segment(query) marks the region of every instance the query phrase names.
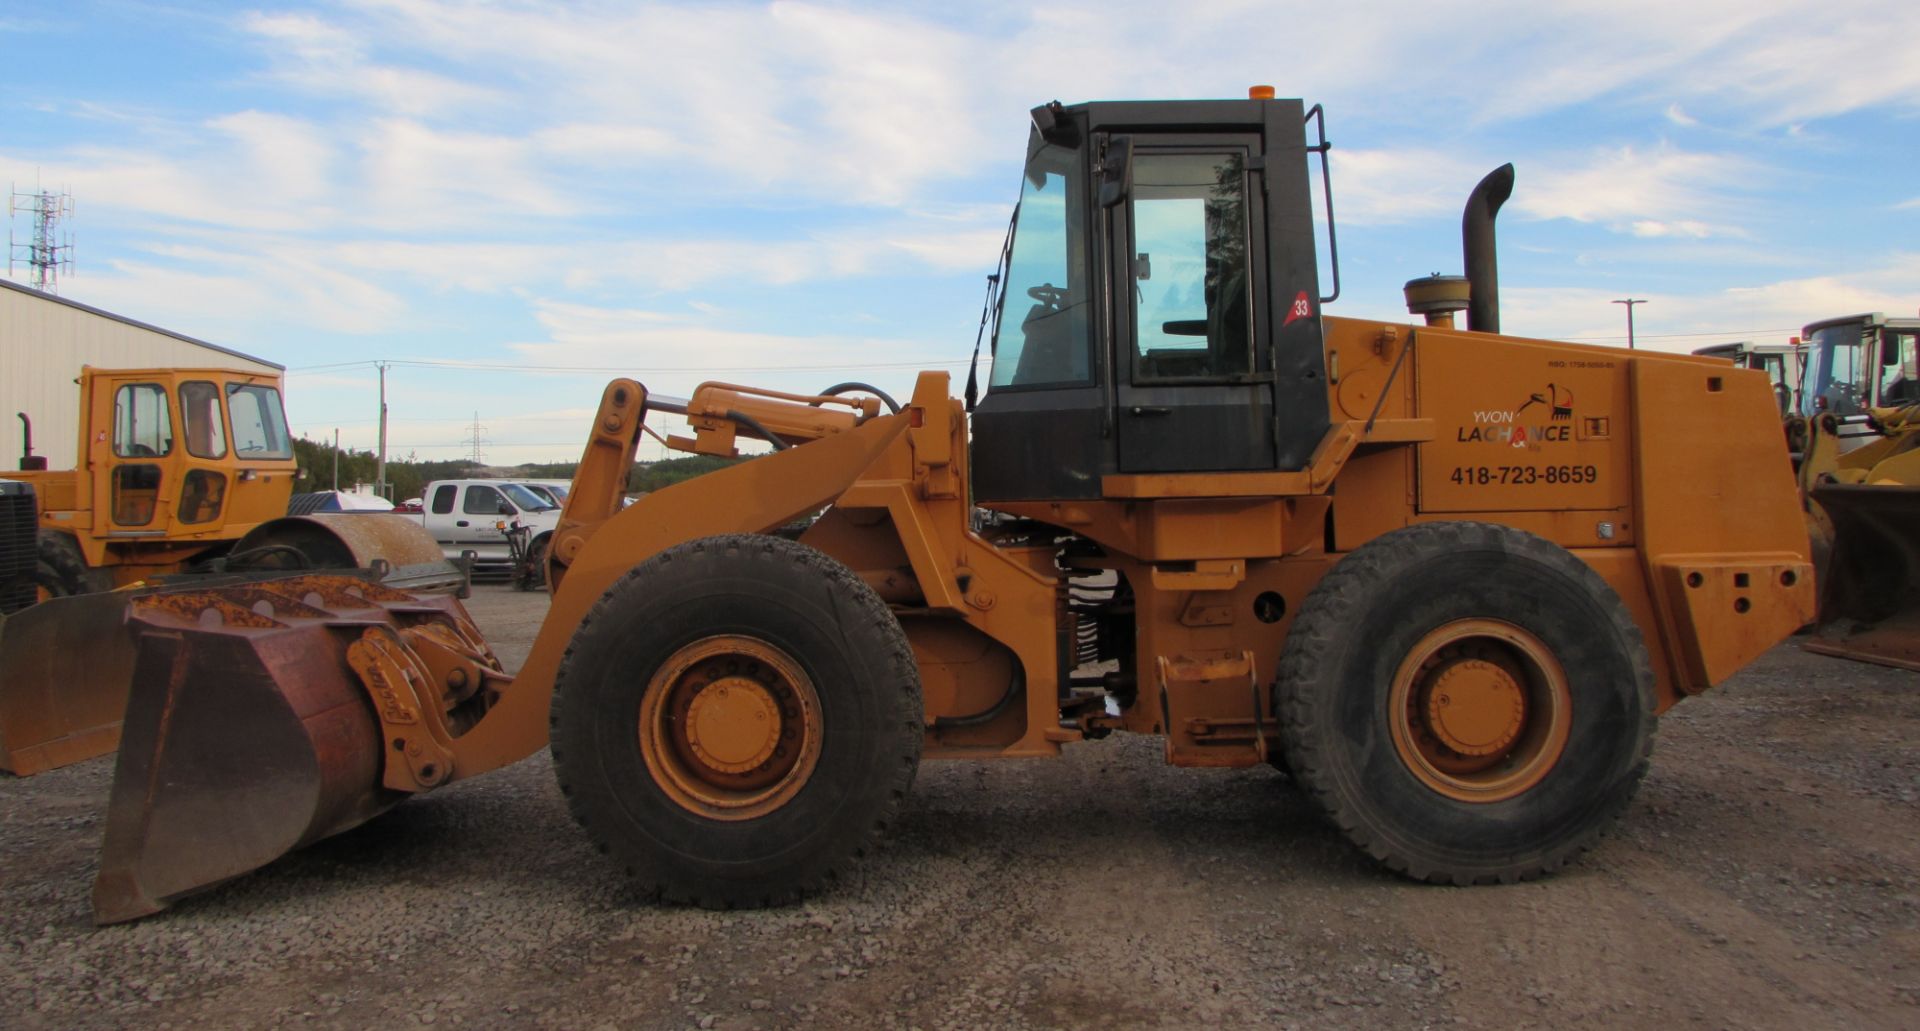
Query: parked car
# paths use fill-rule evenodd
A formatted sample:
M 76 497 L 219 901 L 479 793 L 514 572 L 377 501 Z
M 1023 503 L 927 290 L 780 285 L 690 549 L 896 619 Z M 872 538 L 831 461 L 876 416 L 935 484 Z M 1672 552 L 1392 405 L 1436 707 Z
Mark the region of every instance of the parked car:
M 560 514 L 560 506 L 519 482 L 491 480 L 432 481 L 427 487 L 419 517 L 450 559 L 469 551 L 475 554 L 475 573 L 508 574 L 513 562 L 505 531 L 516 522 L 530 530 L 528 546 L 536 568 L 543 568 L 547 546 Z
M 554 505 L 563 507 L 571 487 L 571 480 L 544 479 L 540 480 L 513 480 L 537 494 L 545 496 L 551 500 Z

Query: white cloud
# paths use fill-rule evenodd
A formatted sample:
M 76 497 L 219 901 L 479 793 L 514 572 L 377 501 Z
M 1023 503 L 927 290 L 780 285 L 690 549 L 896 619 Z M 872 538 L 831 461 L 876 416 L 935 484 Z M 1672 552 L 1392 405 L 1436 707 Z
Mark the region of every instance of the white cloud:
M 1640 220 L 1632 223 L 1631 228 L 1632 234 L 1639 237 L 1656 238 L 1676 237 L 1694 239 L 1702 239 L 1715 235 L 1714 229 L 1704 223 L 1691 220 L 1683 220 L 1667 222 L 1651 220 Z
M 1681 236 L 1742 235 L 1740 228 L 1718 223 L 1736 213 L 1734 195 L 1755 177 L 1757 171 L 1744 159 L 1724 155 L 1688 152 L 1665 146 L 1648 151 L 1625 147 L 1597 152 L 1576 163 L 1549 159 L 1538 163 L 1512 201 L 1514 208 L 1538 219 L 1566 218 L 1579 222 L 1599 223 L 1640 236 Z
M 1335 210 L 1338 221 L 1357 225 L 1388 224 L 1457 214 L 1478 174 L 1465 157 L 1430 149 L 1378 150 L 1336 148 L 1332 153 Z M 1316 174 L 1312 180 L 1317 195 L 1321 182 Z
M 325 95 L 337 95 L 360 98 L 401 116 L 417 116 L 477 106 L 498 98 L 494 90 L 420 70 L 371 64 L 366 55 L 367 37 L 310 14 L 249 14 L 243 17 L 242 26 L 269 44 L 275 67 L 271 77 L 297 88 Z
M 1920 282 L 1920 253 L 1893 253 L 1834 270 L 1833 274 L 1758 282 L 1691 293 L 1656 289 L 1632 294 L 1648 301 L 1634 311 L 1639 346 L 1662 351 L 1689 351 L 1706 345 L 1744 339 L 1782 344 L 1806 324 L 1823 318 L 1869 311 L 1907 313 L 1916 307 L 1913 283 Z M 1519 288 L 1502 285 L 1502 330 L 1521 335 L 1625 345 L 1625 312 L 1612 302 L 1626 293 L 1586 288 Z
M 405 311 L 405 300 L 394 292 L 297 247 L 270 248 L 244 255 L 200 246 L 176 245 L 158 248 L 142 259 L 116 259 L 91 270 L 68 286 L 65 293 L 87 303 L 254 353 L 272 341 L 246 340 L 246 327 L 292 324 L 340 334 L 366 334 L 390 330 Z

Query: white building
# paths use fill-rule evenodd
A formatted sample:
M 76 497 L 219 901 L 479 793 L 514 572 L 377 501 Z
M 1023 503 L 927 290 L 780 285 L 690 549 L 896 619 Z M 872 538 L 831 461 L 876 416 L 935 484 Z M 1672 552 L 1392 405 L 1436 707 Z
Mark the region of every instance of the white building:
M 103 368 L 164 368 L 213 367 L 278 375 L 285 371 L 283 366 L 0 279 L 0 475 L 17 468 L 23 452 L 23 425 L 15 413 L 25 412 L 32 421 L 34 453 L 46 457 L 50 469 L 74 469 L 79 432 L 79 393 L 76 381 L 83 364 Z

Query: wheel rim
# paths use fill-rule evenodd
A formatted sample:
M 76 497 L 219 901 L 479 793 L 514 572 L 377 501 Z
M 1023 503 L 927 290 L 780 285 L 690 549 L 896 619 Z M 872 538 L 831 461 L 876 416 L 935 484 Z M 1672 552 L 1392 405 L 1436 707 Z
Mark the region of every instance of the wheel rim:
M 1490 803 L 1515 798 L 1540 782 L 1564 754 L 1571 725 L 1571 697 L 1564 668 L 1535 634 L 1513 624 L 1489 618 L 1453 621 L 1430 632 L 1412 648 L 1395 673 L 1389 700 L 1389 723 L 1396 752 L 1406 767 L 1432 790 L 1463 802 Z
M 656 783 L 677 805 L 702 817 L 745 821 L 780 808 L 804 787 L 818 762 L 822 740 L 820 701 L 812 683 L 797 663 L 780 648 L 750 637 L 725 635 L 702 639 L 680 649 L 651 677 L 640 708 L 639 733 L 642 756 Z

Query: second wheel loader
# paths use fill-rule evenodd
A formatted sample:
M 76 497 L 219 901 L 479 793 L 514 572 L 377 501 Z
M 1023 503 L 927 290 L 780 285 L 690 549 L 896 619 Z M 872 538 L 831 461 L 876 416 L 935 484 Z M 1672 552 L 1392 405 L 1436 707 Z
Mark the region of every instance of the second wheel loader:
M 588 835 L 650 895 L 709 906 L 775 905 L 822 887 L 901 814 L 919 761 L 1043 757 L 1114 732 L 1160 735 L 1168 762 L 1201 768 L 1283 764 L 1353 844 L 1393 871 L 1434 883 L 1510 882 L 1552 872 L 1586 849 L 1626 805 L 1647 768 L 1657 713 L 1720 682 L 1812 618 L 1814 589 L 1791 470 L 1767 376 L 1709 360 L 1500 336 L 1492 219 L 1513 186 L 1510 165 L 1474 190 L 1465 221 L 1467 275 L 1408 284 L 1419 326 L 1324 316 L 1309 181 L 1317 112 L 1267 94 L 1243 101 L 1085 103 L 1035 108 L 984 398 L 953 399 L 945 374 L 923 374 L 904 405 L 855 385 L 810 397 L 710 382 L 682 401 L 621 378 L 606 387 L 549 557 L 552 605 L 523 668 L 509 677 L 453 603 L 322 577 L 242 590 L 161 592 L 132 606 L 141 644 L 94 899 L 100 921 L 133 919 L 419 794 L 514 762 L 550 744 L 561 788 Z M 689 420 L 679 451 L 732 456 L 742 438 L 769 442 L 775 451 L 622 506 L 620 492 L 650 412 Z

